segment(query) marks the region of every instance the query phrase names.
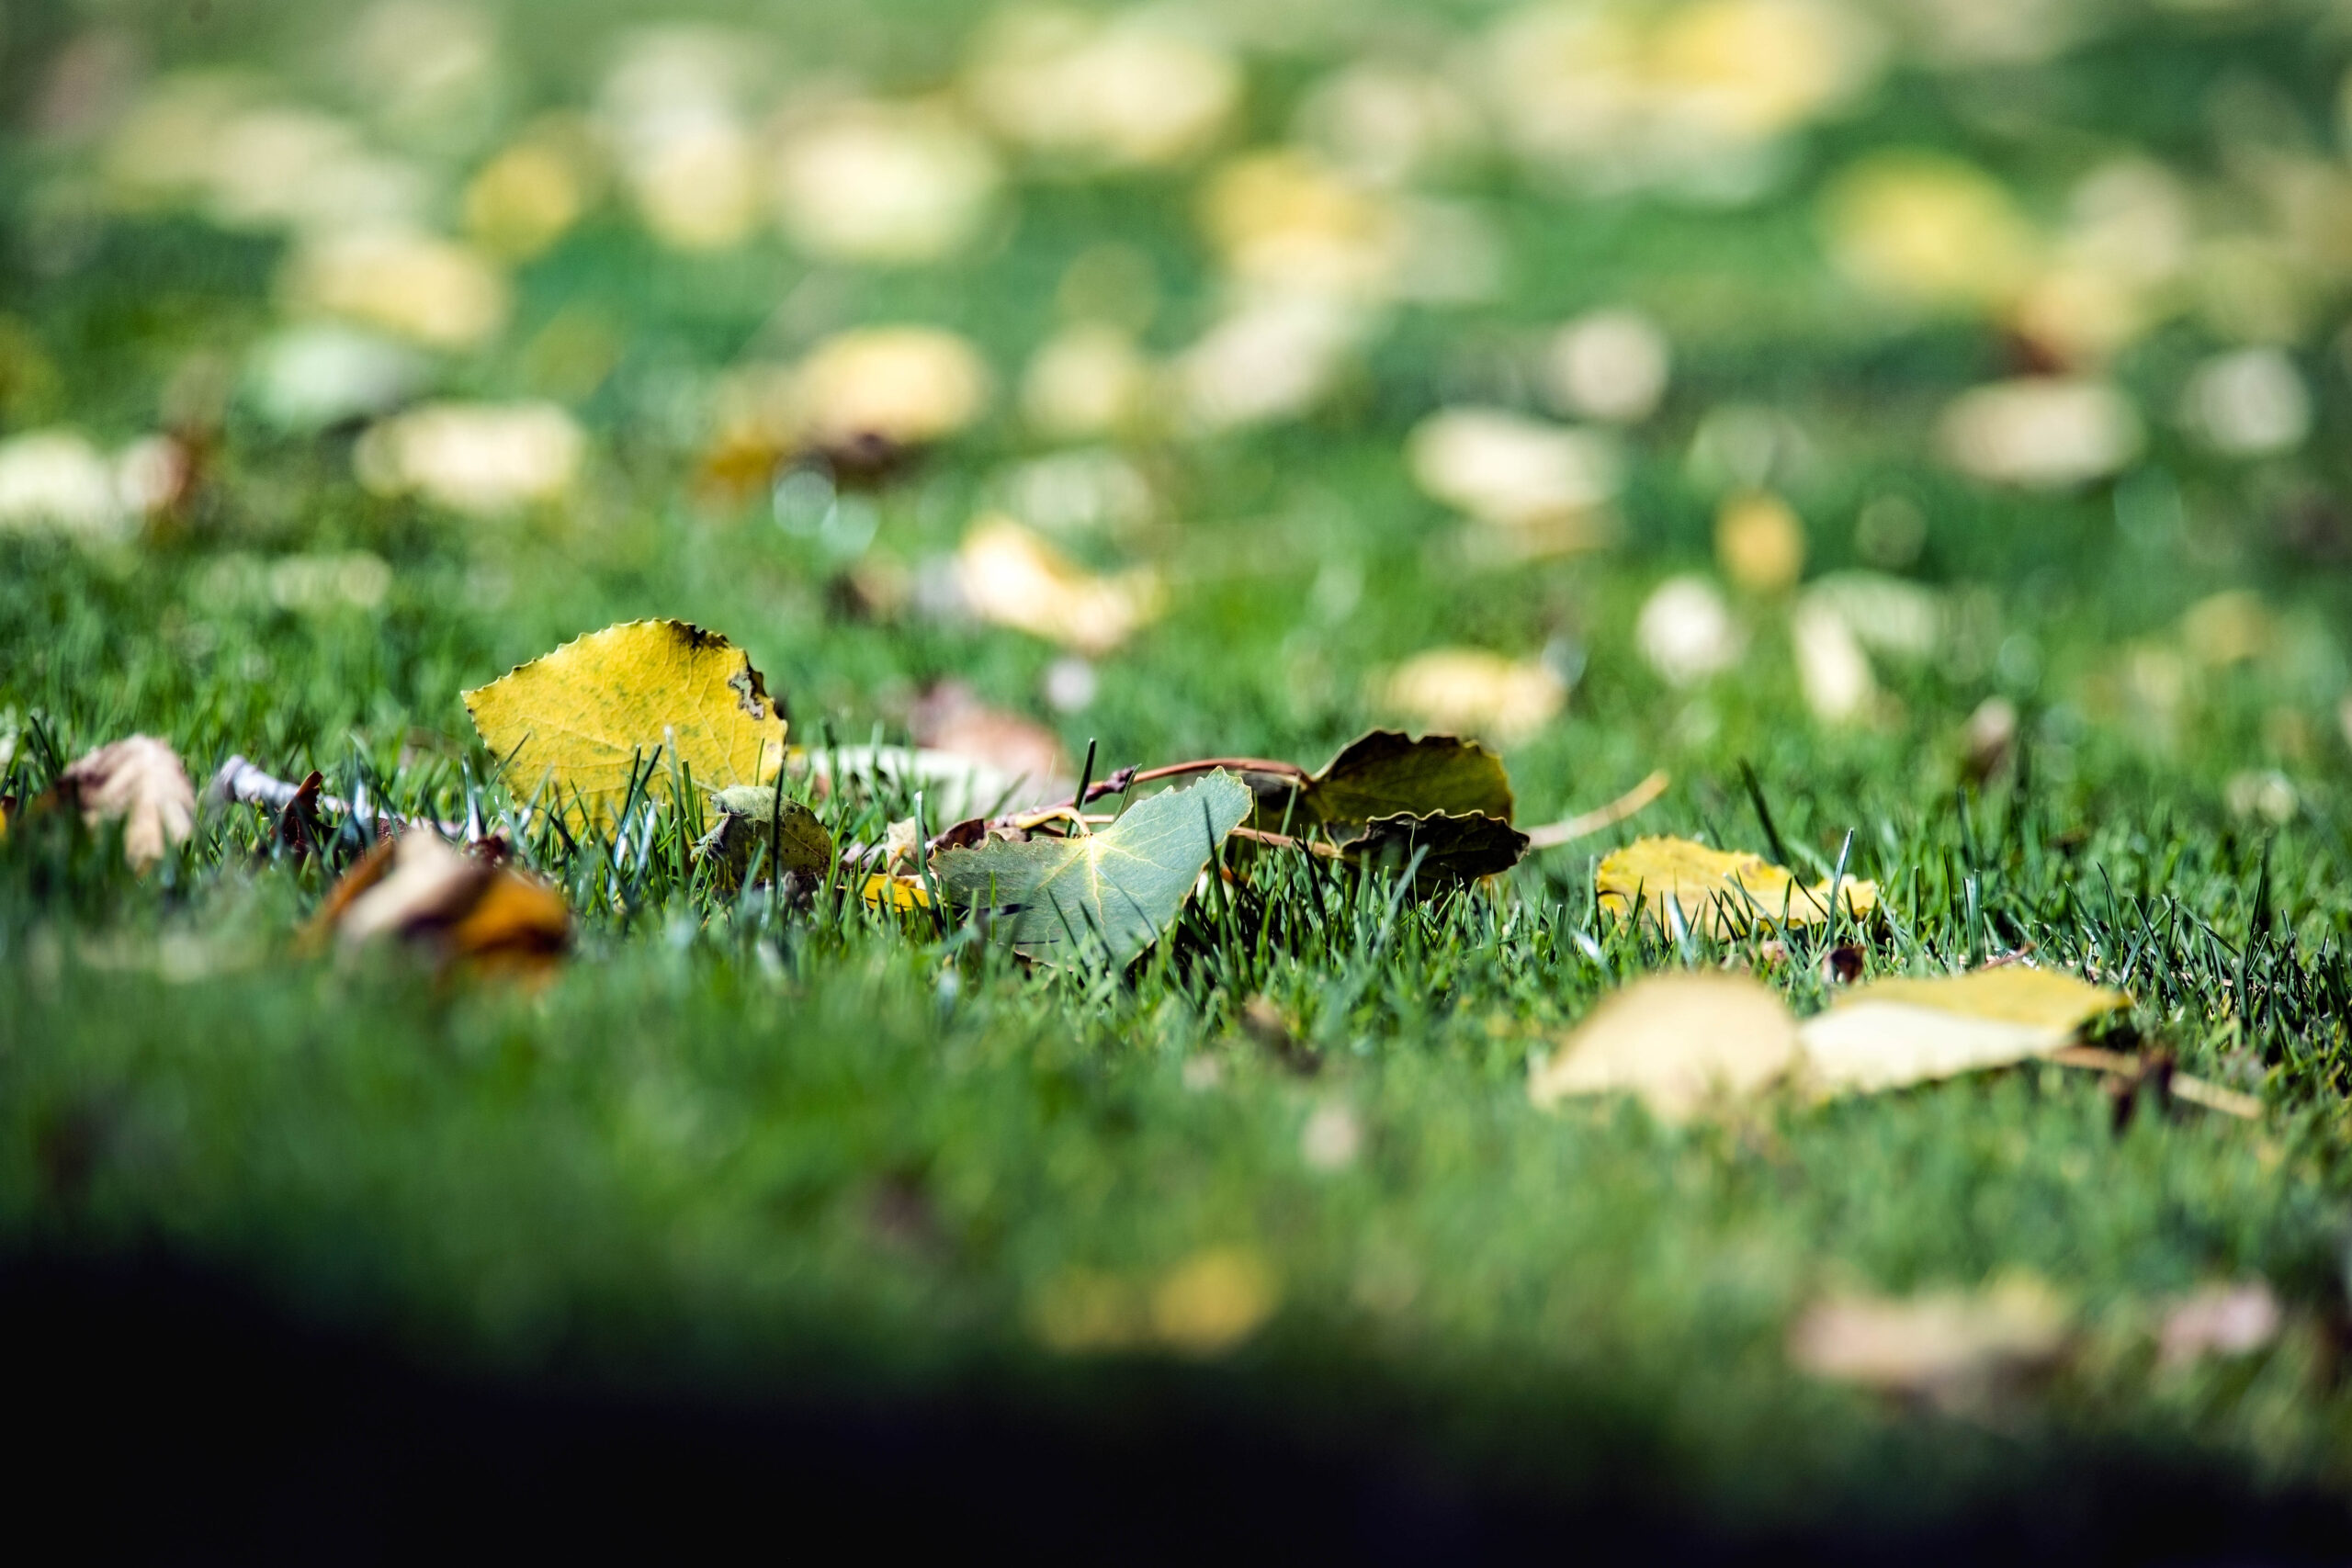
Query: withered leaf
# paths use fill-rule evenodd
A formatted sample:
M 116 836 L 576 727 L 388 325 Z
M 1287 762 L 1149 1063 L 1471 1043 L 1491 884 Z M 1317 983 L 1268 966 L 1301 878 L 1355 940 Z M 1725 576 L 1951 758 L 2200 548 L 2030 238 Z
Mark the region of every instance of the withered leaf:
M 485 968 L 543 972 L 569 947 L 571 920 L 561 896 L 539 879 L 462 852 L 427 829 L 418 829 L 379 842 L 344 875 L 321 908 L 312 927 L 351 950 L 379 940 L 399 939 L 430 949 L 445 962 L 465 962 Z
M 78 809 L 85 825 L 94 828 L 107 821 L 122 823 L 125 862 L 142 874 L 162 860 L 170 847 L 187 841 L 194 829 L 195 792 L 179 757 L 166 742 L 153 736 L 134 735 L 88 752 L 70 764 L 57 781 L 59 796 Z
M 1878 1092 L 2047 1055 L 2074 1040 L 2082 1025 L 2131 1001 L 2127 994 L 2072 976 L 2015 964 L 1955 976 L 1882 979 L 1848 992 L 1828 1010 L 1804 1021 L 1800 1031 L 1809 1080 L 1824 1093 Z
M 739 886 L 759 851 L 766 849 L 765 874 L 771 876 L 789 874 L 805 879 L 825 876 L 834 860 L 831 836 L 807 805 L 779 794 L 773 785 L 745 784 L 713 792 L 711 799 L 719 815 L 717 822 L 695 846 L 696 856 L 716 861 L 728 886 Z
M 1281 832 L 1287 814 L 1291 833 L 1317 824 L 1335 829 L 1360 827 L 1383 818 L 1438 813 L 1488 816 L 1508 824 L 1515 806 L 1510 785 L 1499 757 L 1481 744 L 1448 735 L 1412 737 L 1399 731 L 1374 729 L 1345 746 L 1326 766 L 1301 784 L 1261 773 L 1250 780 L 1261 795 L 1252 827 Z
M 1506 818 L 1485 815 L 1433 812 L 1420 817 L 1400 814 L 1370 821 L 1360 835 L 1340 846 L 1341 856 L 1354 863 L 1399 870 L 1420 853 L 1415 878 L 1416 888 L 1425 891 L 1440 886 L 1498 874 L 1514 867 L 1528 849 L 1529 838 L 1511 828 Z

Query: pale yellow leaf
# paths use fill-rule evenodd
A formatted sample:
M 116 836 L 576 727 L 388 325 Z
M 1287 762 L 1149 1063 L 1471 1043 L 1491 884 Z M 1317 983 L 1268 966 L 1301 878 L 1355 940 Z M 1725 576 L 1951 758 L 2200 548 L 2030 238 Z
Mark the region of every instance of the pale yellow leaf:
M 1661 1122 L 1686 1121 L 1713 1097 L 1750 1095 L 1783 1074 L 1797 1059 L 1796 1023 L 1774 991 L 1744 975 L 1694 973 L 1652 976 L 1610 996 L 1531 1076 L 1530 1096 L 1538 1107 L 1550 1107 L 1563 1098 L 1613 1092 L 1636 1093 Z
M 867 876 L 861 886 L 861 898 L 870 906 L 899 911 L 909 911 L 931 908 L 932 900 L 922 878 L 916 875 L 875 874 Z
M 1799 1031 L 1809 1080 L 1825 1093 L 1883 1091 L 2047 1055 L 2070 1043 L 2084 1023 L 2129 1002 L 2129 996 L 2066 975 L 2012 965 L 1958 976 L 1885 979 L 1858 987 L 1828 1011 L 1805 1021 Z
M 1902 1298 L 1850 1293 L 1829 1296 L 1815 1303 L 1793 1325 L 1787 1343 L 1791 1361 L 1813 1376 L 1944 1404 L 1965 1404 L 1997 1386 L 1999 1382 L 2049 1363 L 2065 1348 L 2069 1314 L 2064 1303 L 2040 1279 L 2018 1273 L 1977 1292 L 1939 1291 Z
M 1790 873 L 1750 852 L 1719 851 L 1688 840 L 1655 837 L 1642 839 L 1604 857 L 1599 868 L 1598 884 L 1601 906 L 1622 914 L 1631 910 L 1635 897 L 1662 924 L 1669 924 L 1666 910 L 1670 901 L 1691 930 L 1717 936 L 1738 934 L 1756 925 L 1802 927 L 1825 922 L 1830 910 L 1831 890 L 1826 882 L 1808 887 L 1797 884 Z M 1877 908 L 1876 883 L 1848 878 L 1837 895 L 1849 916 L 1859 919 Z
M 956 581 L 966 602 L 981 618 L 1032 634 L 1086 653 L 1100 654 L 1118 646 L 1159 615 L 1166 598 L 1157 572 L 1142 567 L 1109 577 L 1089 573 L 1024 527 L 1002 515 L 980 518 L 967 536 L 956 559 Z
M 769 782 L 783 763 L 786 724 L 745 654 L 723 637 L 683 622 L 663 620 L 628 623 L 588 635 L 464 695 L 477 728 L 516 794 L 528 798 L 544 787 L 571 820 L 608 825 L 623 806 L 633 769 L 657 797 L 667 795 L 673 764 L 690 773 L 693 784 L 709 790 Z
M 85 824 L 94 828 L 106 821 L 122 822 L 124 859 L 141 874 L 162 860 L 169 848 L 187 840 L 193 830 L 195 795 L 180 759 L 167 743 L 153 736 L 135 735 L 89 752 L 73 762 L 59 778 L 59 794 L 77 806 Z

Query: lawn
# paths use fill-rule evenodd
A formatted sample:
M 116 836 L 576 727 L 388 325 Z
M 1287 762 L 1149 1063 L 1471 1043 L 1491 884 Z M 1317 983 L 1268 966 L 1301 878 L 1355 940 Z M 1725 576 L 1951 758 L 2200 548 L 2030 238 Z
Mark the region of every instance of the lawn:
M 225 1457 L 202 1529 L 253 1548 L 239 1486 L 268 1509 L 523 1474 L 465 1424 L 683 1491 L 686 1453 L 723 1487 L 793 1464 L 840 1508 L 895 1506 L 895 1476 L 979 1530 L 1046 1508 L 1081 1551 L 1173 1531 L 1399 1555 L 1473 1551 L 1580 1522 L 1691 1551 L 2341 1558 L 2352 1482 L 2352 468 L 2349 33 L 2322 5 L 1200 6 L 1041 21 L 934 5 L 712 4 L 687 20 L 611 5 L 393 0 L 374 6 L 30 6 L 0 30 L 0 1297 L 114 1379 L 131 1439 L 69 1395 L 38 1408 L 126 1462 L 187 1463 L 186 1399 L 252 1400 L 254 1471 Z M 942 798 L 842 759 L 911 743 L 1055 788 L 1199 757 L 1324 761 L 1372 728 L 1481 738 L 1503 759 L 1522 831 L 1668 784 L 1636 812 L 1471 879 L 1238 838 L 1136 961 L 1030 956 L 960 909 L 876 907 L 842 858 Z M 2129 994 L 2087 1033 L 2126 1073 L 2037 1060 L 1827 1101 L 1784 1084 L 1671 1119 L 1624 1095 L 1532 1104 L 1530 1069 L 1643 976 L 1751 973 L 1807 1019 L 1860 983 L 1992 966 L 2072 973 Z M 835 854 L 790 882 L 696 851 L 715 808 L 673 765 L 570 823 L 469 718 L 465 694 L 599 627 L 652 618 L 723 633 L 790 718 L 782 793 L 812 807 Z M 390 813 L 490 837 L 569 910 L 567 950 L 518 974 L 435 941 L 360 941 L 328 901 Z M 1878 893 L 1871 912 L 1725 928 L 1602 899 L 1600 861 L 1646 834 L 1690 839 Z M 136 733 L 168 742 L 201 799 L 153 856 L 60 785 L 76 758 Z M 304 1460 L 297 1429 L 352 1364 L 388 1435 Z M 206 789 L 231 757 L 338 803 L 306 818 Z M 1894 1342 L 1875 1371 L 1811 1349 L 1860 1314 Z M 2233 1116 L 2165 1087 L 2173 1073 L 2257 1107 Z

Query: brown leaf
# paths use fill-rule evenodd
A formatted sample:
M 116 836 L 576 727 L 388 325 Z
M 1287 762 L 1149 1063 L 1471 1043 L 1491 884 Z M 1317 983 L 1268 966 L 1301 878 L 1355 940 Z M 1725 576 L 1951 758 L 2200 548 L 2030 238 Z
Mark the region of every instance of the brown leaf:
M 414 829 L 379 844 L 351 868 L 324 903 L 313 929 L 334 933 L 340 945 L 351 950 L 379 940 L 398 939 L 431 948 L 446 962 L 469 962 L 491 968 L 542 972 L 570 945 L 571 919 L 561 896 L 538 879 L 464 852 L 429 830 Z
M 58 780 L 59 795 L 80 810 L 85 825 L 94 828 L 106 821 L 122 821 L 124 859 L 141 874 L 162 860 L 170 847 L 187 841 L 194 829 L 195 792 L 180 759 L 165 741 L 152 736 L 135 735 L 89 752 L 71 764 Z
M 1023 798 L 1051 799 L 1073 788 L 1072 771 L 1058 735 L 1035 719 L 986 705 L 965 682 L 950 680 L 935 684 L 915 703 L 910 717 L 911 734 L 920 748 L 967 757 L 995 773 L 1014 779 Z

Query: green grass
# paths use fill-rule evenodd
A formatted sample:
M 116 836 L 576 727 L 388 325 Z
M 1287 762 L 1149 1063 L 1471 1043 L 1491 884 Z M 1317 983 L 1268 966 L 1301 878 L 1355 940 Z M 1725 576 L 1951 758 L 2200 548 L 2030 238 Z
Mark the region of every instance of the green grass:
M 1515 247 L 1512 291 L 1466 312 L 1408 311 L 1335 404 L 1295 427 L 1152 450 L 1172 517 L 1151 543 L 1181 592 L 1060 730 L 1111 768 L 1220 752 L 1320 760 L 1374 718 L 1360 672 L 1440 641 L 1582 657 L 1570 712 L 1508 757 L 1525 824 L 1593 807 L 1662 765 L 1676 783 L 1637 822 L 1532 862 L 1496 887 L 1414 901 L 1380 876 L 1227 850 L 1238 880 L 1126 975 L 1025 970 L 975 932 L 880 916 L 827 889 L 806 908 L 721 890 L 688 857 L 695 822 L 643 812 L 615 842 L 518 839 L 579 916 L 578 951 L 543 991 L 435 974 L 401 953 L 320 957 L 295 940 L 360 837 L 297 861 L 252 808 L 221 809 L 143 881 L 104 836 L 24 814 L 0 838 L 0 1250 L 105 1257 L 160 1245 L 255 1281 L 295 1310 L 468 1365 L 745 1386 L 1013 1390 L 1040 1407 L 1096 1411 L 1162 1374 L 1318 1431 L 1373 1412 L 1462 1466 L 1572 1489 L 1627 1479 L 1756 1525 L 1928 1516 L 1966 1496 L 2034 1488 L 2038 1452 L 2143 1452 L 2261 1487 L 2352 1484 L 2352 1398 L 2338 1372 L 2352 1234 L 2352 861 L 2340 698 L 2348 585 L 2271 526 L 2299 497 L 2341 507 L 2352 389 L 2322 345 L 2300 350 L 2318 404 L 2310 447 L 2248 474 L 2158 428 L 2143 471 L 2187 498 L 2178 537 L 2131 534 L 2113 487 L 2031 500 L 1972 488 L 1921 458 L 1943 397 L 2003 367 L 1990 332 L 1857 322 L 1818 266 L 1807 204 L 1818 175 L 1872 133 L 1992 145 L 1956 104 L 1905 77 L 1862 123 L 1826 130 L 1788 192 L 1754 210 L 1550 201 L 1489 176 Z M 805 268 L 770 240 L 719 260 L 670 259 L 609 213 L 522 275 L 515 327 L 448 379 L 485 396 L 530 391 L 526 343 L 560 305 L 587 300 L 627 329 L 619 365 L 579 412 L 598 444 L 575 504 L 490 525 L 358 489 L 343 434 L 287 437 L 232 403 L 209 488 L 191 514 L 130 546 L 94 550 L 0 534 L 0 716 L 10 791 L 40 794 L 62 759 L 136 729 L 167 736 L 200 777 L 232 753 L 444 818 L 508 809 L 457 694 L 584 630 L 644 615 L 691 618 L 745 645 L 805 739 L 897 734 L 911 693 L 944 674 L 1026 711 L 1053 650 L 1007 631 L 844 612 L 829 560 L 746 503 L 698 502 L 685 453 L 650 434 L 667 374 L 729 363 Z M 1747 767 L 1800 870 L 1846 864 L 1883 889 L 1871 973 L 1940 973 L 2020 948 L 2132 991 L 2125 1032 L 2266 1102 L 2259 1125 L 2146 1102 L 2124 1122 L 2096 1077 L 2040 1066 L 1821 1109 L 1775 1099 L 1734 1122 L 1664 1130 L 1628 1106 L 1530 1107 L 1527 1061 L 1624 978 L 1664 968 L 1753 965 L 1810 1012 L 1833 931 L 1792 935 L 1784 953 L 1623 927 L 1596 908 L 1593 858 L 1645 829 L 1765 849 Z M 1916 576 L 1951 593 L 1962 627 L 1937 660 L 1880 670 L 1899 713 L 1859 731 L 1816 726 L 1765 607 L 1753 659 L 1695 693 L 1667 689 L 1633 652 L 1633 616 L 1657 581 L 1706 563 L 1713 495 L 1681 459 L 1708 409 L 1764 400 L 1804 423 L 1818 454 L 1788 489 L 1812 526 L 1813 572 L 1858 564 L 1849 521 L 1871 495 L 1908 494 L 1931 523 Z M 1678 328 L 1676 392 L 1634 444 L 1626 545 L 1603 558 L 1503 571 L 1460 567 L 1396 454 L 1419 414 L 1487 386 L 1469 346 L 1626 298 Z M 266 324 L 270 243 L 165 218 L 119 220 L 70 272 L 0 262 L 0 293 L 56 377 L 5 429 L 67 420 L 119 440 L 151 425 L 161 382 L 193 352 L 232 352 Z M 1789 1323 L 1822 1291 L 1970 1285 L 2014 1269 L 2039 1274 L 2074 1305 L 2075 1348 L 2048 1381 L 1975 1420 L 1890 1406 L 1803 1377 L 1782 1352 Z M 1010 371 L 1049 323 L 1052 280 L 1100 233 L 1145 237 L 1167 278 L 1167 343 L 1183 342 L 1211 293 L 1176 192 L 1142 184 L 1036 190 L 1011 244 L 963 270 L 853 280 L 849 317 L 948 321 Z M 1150 1285 L 1216 1247 L 1261 1258 L 1280 1300 L 1264 1329 L 1221 1359 L 1055 1352 L 1037 1323 L 1075 1269 Z M 2112 695 L 2130 643 L 2173 646 L 2183 608 L 2228 586 L 2260 592 L 2278 629 L 2272 652 L 2195 677 L 2168 737 Z M 1001 417 L 882 490 L 877 551 L 910 564 L 951 547 L 998 469 L 1037 447 Z M 2148 53 L 2206 85 L 2221 71 L 2185 21 L 2085 53 L 2065 75 L 2125 133 L 2196 165 L 2213 157 L 2193 119 L 2119 85 Z M 2287 1308 L 2278 1341 L 2250 1356 L 2160 1370 L 2153 1336 L 2166 1302 L 2205 1281 L 2260 1279 Z M 365 548 L 395 569 L 379 608 L 295 611 L 225 591 L 224 555 Z M 2018 758 L 1971 783 L 1958 726 L 1995 694 L 2025 712 Z M 2118 370 L 2153 405 L 2208 341 L 2176 322 Z M 0 198 L 22 211 L 68 155 L 26 139 L 0 149 Z M 2232 776 L 2277 767 L 2296 787 L 2286 821 L 2230 810 Z M 1302 1135 L 1330 1107 L 1362 1128 L 1353 1160 L 1319 1169 Z M 871 841 L 906 801 L 824 802 L 838 838 Z M 1240 1017 L 1261 996 L 1289 1017 L 1297 1043 L 1273 1050 Z M 2247 66 L 2310 71 L 2251 22 Z M 1353 606 L 1316 608 L 1331 561 L 1363 583 Z M 1994 149 L 2030 193 L 2054 200 L 2039 157 Z M 2334 78 L 2287 86 L 2316 118 Z

